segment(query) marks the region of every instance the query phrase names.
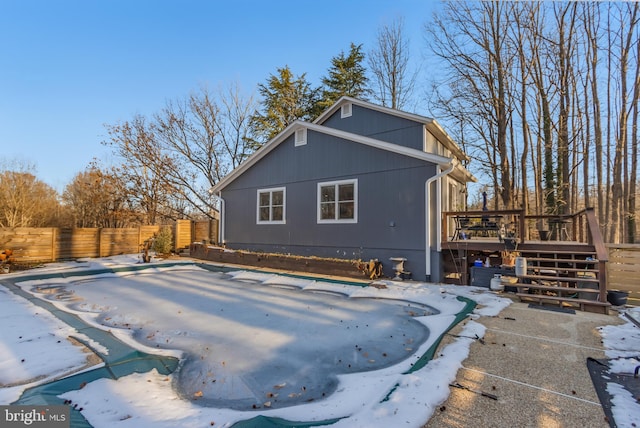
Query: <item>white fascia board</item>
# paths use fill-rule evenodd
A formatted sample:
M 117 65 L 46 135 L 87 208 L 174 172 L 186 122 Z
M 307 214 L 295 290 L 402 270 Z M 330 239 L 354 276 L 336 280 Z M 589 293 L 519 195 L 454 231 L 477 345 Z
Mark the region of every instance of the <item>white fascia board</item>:
M 462 164 L 458 164 L 454 170 L 450 175 L 454 177 L 463 183 L 467 182 L 471 182 L 475 183 L 479 180 L 465 168 Z
M 347 96 L 343 96 L 334 103 L 335 104 L 326 110 L 312 123 L 317 124 L 321 124 L 345 103 L 350 103 L 386 114 L 407 119 L 415 122 L 424 124 L 429 132 L 430 132 L 443 144 L 450 150 L 461 160 L 469 160 L 468 156 L 466 155 L 455 141 L 440 125 L 435 119 L 424 116 L 374 104 L 361 100 Z
M 351 133 L 315 124 L 305 124 L 306 127 L 311 130 L 340 138 L 383 150 L 418 159 L 443 166 L 451 165 L 452 159 L 450 158 L 406 147 Z
M 453 139 L 440 125 L 437 121 L 432 119 L 430 123 L 425 123 L 426 128 L 430 132 L 447 148 L 460 160 L 470 161 L 470 159 L 466 153 L 464 153 L 460 147 Z
M 343 96 L 336 101 L 336 103 L 323 112 L 320 116 L 313 121 L 314 124 L 320 124 L 342 106 L 341 104 L 350 103 L 386 114 L 398 117 L 402 117 L 419 123 L 427 124 L 433 122 L 435 119 L 427 117 L 382 106 L 358 99 L 346 96 Z
M 211 191 L 215 193 L 221 190 L 265 156 L 275 148 L 298 129 L 307 125 L 305 122 L 297 120 L 288 126 L 275 137 L 265 144 L 252 154 L 246 160 L 224 177 L 217 183 L 213 186 Z

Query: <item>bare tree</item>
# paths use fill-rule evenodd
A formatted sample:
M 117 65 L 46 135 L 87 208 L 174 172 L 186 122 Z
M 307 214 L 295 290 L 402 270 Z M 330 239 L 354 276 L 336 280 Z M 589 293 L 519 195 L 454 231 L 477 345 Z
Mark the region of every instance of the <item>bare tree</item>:
M 513 10 L 513 30 L 512 37 L 514 41 L 517 54 L 517 65 L 519 74 L 517 78 L 519 85 L 519 91 L 515 91 L 519 100 L 518 113 L 520 118 L 522 130 L 522 145 L 519 166 L 521 174 L 521 208 L 528 212 L 529 204 L 529 181 L 528 168 L 531 134 L 528 121 L 528 96 L 534 62 L 531 53 L 537 44 L 537 38 L 529 36 L 536 33 L 531 29 L 535 28 L 535 22 L 532 18 L 537 15 L 538 4 L 534 3 L 523 6 L 523 10 Z M 534 188 L 539 188 L 539 180 L 535 180 L 536 176 L 534 172 Z M 542 230 L 542 223 L 537 227 Z
M 60 208 L 57 192 L 47 184 L 37 179 L 33 173 L 34 167 L 29 163 L 15 162 L 0 172 L 0 227 L 35 227 L 56 226 L 57 214 Z
M 432 37 L 434 53 L 450 66 L 449 80 L 465 90 L 457 91 L 458 97 L 463 97 L 467 105 L 467 112 L 475 116 L 478 124 L 476 131 L 482 138 L 485 148 L 484 159 L 490 159 L 495 173 L 493 177 L 495 193 L 500 195 L 501 206 L 506 207 L 513 207 L 513 183 L 511 179 L 512 160 L 507 139 L 512 106 L 508 102 L 509 91 L 509 72 L 515 55 L 505 32 L 505 27 L 509 26 L 507 9 L 513 5 L 496 2 L 462 3 L 446 3 L 444 17 L 436 19 L 434 26 L 427 28 Z
M 454 129 L 462 125 L 466 139 L 475 143 L 469 150 L 474 165 L 487 174 L 487 182 L 492 184 L 494 191 L 505 202 L 505 184 L 511 181 L 513 200 L 521 192 L 524 207 L 529 200 L 526 196 L 529 185 L 536 191 L 535 205 L 539 211 L 550 214 L 572 212 L 595 203 L 606 240 L 632 242 L 636 236 L 636 208 L 640 79 L 640 4 L 604 2 L 484 2 L 447 4 L 431 32 L 431 47 L 450 67 L 445 81 L 436 82 L 440 90 L 435 99 L 438 112 L 444 113 L 444 119 L 454 120 Z M 519 190 L 517 169 L 521 170 Z M 534 177 L 528 180 L 529 171 L 534 171 Z
M 256 104 L 253 96 L 244 96 L 238 83 L 220 89 L 219 111 L 221 118 L 215 122 L 223 146 L 222 155 L 217 160 L 219 164 L 217 181 L 233 169 L 240 165 L 251 153 L 250 140 L 249 135 L 251 118 L 255 110 Z
M 599 67 L 598 69 L 599 59 L 600 8 L 594 3 L 583 3 L 582 8 L 583 16 L 582 20 L 584 33 L 587 43 L 585 56 L 586 62 L 585 93 L 584 101 L 585 105 L 584 113 L 586 117 L 587 131 L 587 145 L 585 151 L 589 152 L 591 146 L 593 149 L 596 186 L 596 199 L 598 218 L 601 225 L 605 224 L 604 209 L 603 172 L 603 143 L 601 109 L 600 96 L 598 83 Z M 589 202 L 589 189 L 585 186 L 586 206 L 592 206 Z M 585 165 L 585 174 L 589 175 L 590 166 L 588 161 Z M 589 133 L 593 136 L 591 141 Z
M 101 170 L 95 162 L 84 171 L 77 174 L 64 190 L 62 198 L 74 218 L 74 227 L 107 227 L 111 228 L 128 226 L 139 223 L 139 215 L 130 202 L 125 182 L 117 175 L 112 172 Z
M 570 109 L 571 89 L 570 76 L 572 72 L 572 51 L 575 47 L 573 42 L 575 19 L 576 3 L 568 4 L 562 4 L 554 3 L 554 9 L 556 20 L 556 27 L 558 31 L 558 35 L 555 51 L 557 55 L 557 82 L 560 88 L 559 93 L 558 117 L 557 122 L 558 129 L 557 158 L 558 165 L 557 172 L 557 182 L 559 186 L 559 197 L 558 212 L 567 215 L 570 202 L 570 184 L 569 180 L 570 162 L 569 149 L 570 141 L 569 122 L 571 113 Z
M 625 189 L 629 180 L 623 180 L 623 168 L 626 163 L 628 144 L 628 128 L 629 116 L 631 109 L 629 105 L 628 78 L 629 56 L 632 52 L 633 45 L 638 43 L 636 28 L 638 20 L 639 3 L 628 4 L 628 13 L 624 14 L 629 20 L 628 25 L 623 25 L 617 35 L 619 52 L 619 62 L 620 102 L 618 122 L 618 134 L 616 140 L 612 176 L 612 195 L 610 233 L 610 238 L 617 242 L 623 234 L 628 221 L 621 221 L 621 213 L 624 213 L 625 197 Z
M 639 130 L 638 126 L 640 121 L 640 43 L 636 43 L 636 60 L 635 79 L 632 106 L 631 144 L 631 155 L 630 179 L 628 195 L 628 214 L 627 218 L 628 224 L 628 238 L 627 242 L 632 243 L 636 243 L 637 227 L 637 192 L 638 170 L 638 147 L 639 141 L 638 134 Z
M 152 127 L 144 116 L 136 115 L 132 120 L 117 125 L 109 126 L 108 129 L 111 139 L 108 143 L 123 162 L 122 164 L 113 167 L 113 175 L 120 177 L 125 184 L 130 200 L 143 215 L 142 223 L 147 224 L 156 224 L 163 217 L 174 218 L 173 196 L 177 193 L 172 185 L 165 180 L 163 174 L 165 163 L 168 162 L 160 147 L 156 142 Z
M 398 19 L 391 24 L 382 26 L 377 33 L 377 45 L 369 54 L 368 59 L 369 67 L 373 77 L 372 82 L 375 87 L 374 98 L 385 106 L 397 109 L 402 109 L 412 97 L 417 77 L 418 70 L 410 71 L 409 66 L 410 56 L 409 41 L 404 35 L 404 19 Z
M 132 121 L 108 127 L 110 138 L 105 144 L 109 144 L 124 162 L 119 171 L 129 181 L 129 190 L 133 193 L 138 192 L 137 201 L 146 212 L 148 223 L 157 220 L 158 213 L 171 218 L 180 218 L 200 215 L 211 216 L 215 202 L 209 193 L 209 189 L 250 154 L 248 143 L 250 112 L 254 111 L 253 97 L 243 98 L 237 85 L 220 90 L 220 94 L 214 94 L 204 87 L 185 98 L 167 102 L 165 107 L 150 120 L 137 115 Z

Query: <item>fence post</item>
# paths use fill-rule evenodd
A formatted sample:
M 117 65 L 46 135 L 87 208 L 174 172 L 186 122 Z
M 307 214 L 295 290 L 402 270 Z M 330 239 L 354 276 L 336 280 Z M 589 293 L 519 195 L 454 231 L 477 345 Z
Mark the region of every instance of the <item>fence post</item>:
M 52 228 L 51 250 L 51 261 L 54 262 L 57 260 L 56 248 L 57 234 L 57 228 Z
M 98 228 L 98 238 L 97 236 L 98 242 L 98 257 L 103 257 L 102 250 L 102 233 L 103 229 L 102 228 Z

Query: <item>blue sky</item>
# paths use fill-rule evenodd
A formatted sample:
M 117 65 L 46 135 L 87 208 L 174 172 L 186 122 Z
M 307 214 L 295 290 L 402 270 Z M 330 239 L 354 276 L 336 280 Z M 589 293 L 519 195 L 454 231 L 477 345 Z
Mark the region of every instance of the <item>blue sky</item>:
M 202 85 L 213 88 L 237 82 L 246 94 L 256 93 L 256 84 L 263 82 L 280 67 L 288 65 L 296 75 L 307 73 L 307 78 L 316 86 L 329 67 L 331 58 L 349 49 L 350 43 L 362 44 L 365 52 L 373 48 L 378 28 L 398 18 L 404 18 L 405 34 L 409 39 L 416 63 L 421 62 L 424 49 L 424 25 L 429 22 L 437 0 L 325 0 L 321 1 L 237 0 L 4 0 L 0 4 L 0 143 L 3 148 L 0 159 L 5 162 L 23 161 L 35 164 L 37 177 L 60 191 L 96 157 L 106 166 L 112 161 L 109 150 L 100 144 L 107 139 L 105 125 L 131 119 L 136 114 L 150 115 L 160 110 L 168 100 L 182 97 Z

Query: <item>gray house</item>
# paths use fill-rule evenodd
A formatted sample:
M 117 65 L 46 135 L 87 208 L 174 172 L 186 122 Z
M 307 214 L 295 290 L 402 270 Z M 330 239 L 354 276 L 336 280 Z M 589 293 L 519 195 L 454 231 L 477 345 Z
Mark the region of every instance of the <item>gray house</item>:
M 416 280 L 441 281 L 440 236 L 442 211 L 463 209 L 465 183 L 476 180 L 459 162 L 468 158 L 434 119 L 383 107 L 344 96 L 312 123 L 297 121 L 289 126 L 211 189 L 221 198 L 220 239 L 228 248 L 309 256 L 382 261 L 385 275 L 393 276 L 393 266 L 389 258 L 406 258 L 405 267 Z

